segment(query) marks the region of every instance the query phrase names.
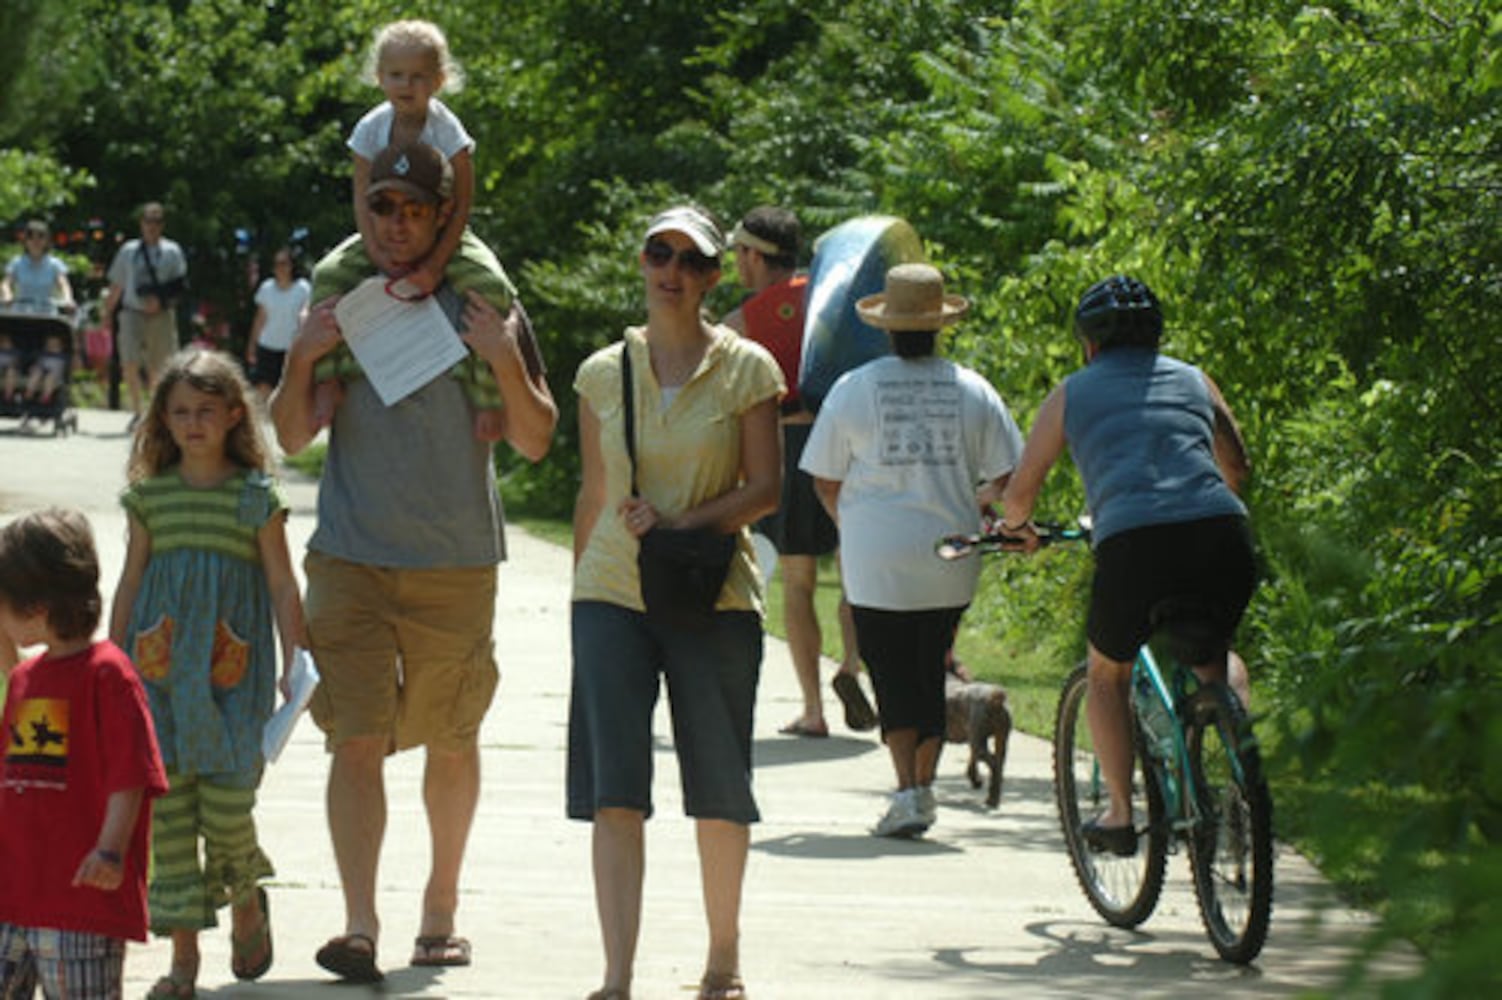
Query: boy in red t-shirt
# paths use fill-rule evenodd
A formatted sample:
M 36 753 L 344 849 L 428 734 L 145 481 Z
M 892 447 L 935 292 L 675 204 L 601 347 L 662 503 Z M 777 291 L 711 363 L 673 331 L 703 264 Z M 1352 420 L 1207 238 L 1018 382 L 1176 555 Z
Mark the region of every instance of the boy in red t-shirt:
M 121 996 L 126 939 L 147 939 L 146 877 L 150 800 L 166 791 L 166 779 L 143 689 L 132 663 L 116 645 L 91 639 L 101 616 L 98 561 L 89 524 L 78 512 L 55 508 L 25 515 L 0 529 L 0 647 L 46 645 L 43 653 L 17 664 L 10 676 L 3 713 L 4 755 L 0 762 L 0 967 L 0 996 L 31 996 L 39 984 L 48 997 L 113 998 Z

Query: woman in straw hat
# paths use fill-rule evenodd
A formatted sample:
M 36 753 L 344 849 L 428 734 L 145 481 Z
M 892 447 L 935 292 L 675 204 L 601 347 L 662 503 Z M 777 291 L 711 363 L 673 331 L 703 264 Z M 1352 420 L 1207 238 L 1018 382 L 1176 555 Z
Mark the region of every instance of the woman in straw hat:
M 979 569 L 976 561 L 944 562 L 933 556 L 933 540 L 947 534 L 979 530 L 981 498 L 998 496 L 1022 450 L 1022 436 L 1000 396 L 979 374 L 935 354 L 939 330 L 957 321 L 969 308 L 966 299 L 945 293 L 941 274 L 929 264 L 902 264 L 887 272 L 884 291 L 856 303 L 863 321 L 889 332 L 894 355 L 872 361 L 844 375 L 827 395 L 803 454 L 802 468 L 814 476 L 820 497 L 837 521 L 841 535 L 841 573 L 853 610 L 860 653 L 870 672 L 877 698 L 881 729 L 896 773 L 897 787 L 873 834 L 908 838 L 925 832 L 936 818 L 932 784 L 944 738 L 944 660 L 960 617 L 974 595 Z

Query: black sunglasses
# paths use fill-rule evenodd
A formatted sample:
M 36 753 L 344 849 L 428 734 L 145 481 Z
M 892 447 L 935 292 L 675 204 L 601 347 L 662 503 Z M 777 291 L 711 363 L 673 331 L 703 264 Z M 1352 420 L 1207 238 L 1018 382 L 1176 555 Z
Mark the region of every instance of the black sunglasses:
M 693 248 L 687 248 L 676 252 L 668 242 L 657 240 L 650 240 L 645 245 L 643 255 L 648 264 L 655 268 L 665 267 L 676 257 L 680 267 L 702 275 L 719 269 L 718 257 L 708 256 Z
M 425 219 L 432 215 L 436 207 L 434 203 L 411 200 L 400 203 L 393 199 L 379 197 L 368 202 L 369 210 L 375 215 L 383 217 L 389 216 L 400 211 L 403 217 L 409 221 Z

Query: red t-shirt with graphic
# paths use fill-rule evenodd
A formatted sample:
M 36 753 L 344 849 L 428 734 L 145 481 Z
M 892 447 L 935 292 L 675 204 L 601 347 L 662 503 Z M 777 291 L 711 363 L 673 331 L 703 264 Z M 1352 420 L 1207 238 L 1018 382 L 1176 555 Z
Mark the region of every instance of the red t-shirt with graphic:
M 142 685 L 125 653 L 105 640 L 75 654 L 56 658 L 40 656 L 19 664 L 10 677 L 3 715 L 5 747 L 0 773 L 0 923 L 78 931 L 145 941 L 148 927 L 146 885 L 151 799 L 167 790 L 166 779 Z M 124 880 L 115 892 L 71 885 L 82 860 L 94 849 L 112 792 L 141 788 L 146 792 L 123 860 Z

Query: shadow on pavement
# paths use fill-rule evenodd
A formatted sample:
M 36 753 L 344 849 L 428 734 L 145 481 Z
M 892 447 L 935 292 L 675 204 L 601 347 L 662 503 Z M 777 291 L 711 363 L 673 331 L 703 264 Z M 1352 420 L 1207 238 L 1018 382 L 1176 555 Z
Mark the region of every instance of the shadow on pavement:
M 868 739 L 835 736 L 819 739 L 777 735 L 777 737 L 758 739 L 754 742 L 753 757 L 757 768 L 772 767 L 816 761 L 828 761 L 855 758 L 881 749 L 881 745 Z
M 877 837 L 865 832 L 850 834 L 800 833 L 753 841 L 750 849 L 774 856 L 813 859 L 854 859 L 888 857 L 919 857 L 961 853 L 962 849 L 951 844 L 922 838 L 908 839 Z

